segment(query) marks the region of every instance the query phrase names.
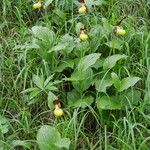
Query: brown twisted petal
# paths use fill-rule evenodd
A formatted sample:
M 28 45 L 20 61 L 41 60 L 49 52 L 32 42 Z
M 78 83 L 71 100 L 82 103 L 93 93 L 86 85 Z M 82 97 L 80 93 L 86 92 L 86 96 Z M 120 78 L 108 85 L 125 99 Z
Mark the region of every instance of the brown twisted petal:
M 59 100 L 54 100 L 53 103 L 55 105 L 59 105 L 57 106 L 61 107 L 61 100 L 57 99 Z
M 77 0 L 81 3 L 85 3 L 85 1 L 83 0 Z

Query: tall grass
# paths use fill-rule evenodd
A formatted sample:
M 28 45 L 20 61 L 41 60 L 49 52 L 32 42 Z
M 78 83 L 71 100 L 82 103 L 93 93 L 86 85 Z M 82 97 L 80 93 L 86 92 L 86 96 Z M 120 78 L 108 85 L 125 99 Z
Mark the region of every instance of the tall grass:
M 26 149 L 35 150 L 39 148 L 36 142 L 36 137 L 38 129 L 45 124 L 56 127 L 63 137 L 68 137 L 71 141 L 70 149 L 95 150 L 148 150 L 150 146 L 150 131 L 149 127 L 150 121 L 150 93 L 150 26 L 150 5 L 149 1 L 136 0 L 132 1 L 128 0 L 124 1 L 120 0 L 117 1 L 113 0 L 106 1 L 100 7 L 94 6 L 93 11 L 85 16 L 78 17 L 77 8 L 74 4 L 74 0 L 66 1 L 56 1 L 46 10 L 33 10 L 32 7 L 33 1 L 28 1 L 20 0 L 16 1 L 6 0 L 2 0 L 0 8 L 0 93 L 0 149 L 3 150 Z M 66 90 L 72 88 L 72 85 L 68 82 L 66 88 L 63 82 L 59 89 L 60 90 L 59 95 L 64 98 L 63 108 L 64 106 L 65 115 L 61 118 L 54 118 L 52 110 L 48 108 L 45 95 L 39 95 L 36 99 L 42 99 L 42 102 L 30 106 L 26 105 L 30 97 L 26 94 L 22 94 L 21 92 L 34 85 L 32 78 L 33 74 L 43 74 L 43 76 L 47 77 L 51 74 L 50 65 L 46 61 L 41 59 L 35 50 L 30 50 L 25 47 L 32 40 L 31 29 L 35 25 L 51 27 L 55 32 L 57 37 L 56 40 L 59 41 L 60 37 L 65 34 L 68 33 L 74 37 L 76 36 L 75 27 L 77 21 L 85 24 L 88 33 L 92 27 L 102 23 L 102 18 L 106 18 L 110 24 L 114 25 L 124 16 L 128 17 L 122 22 L 122 26 L 127 29 L 127 33 L 126 37 L 121 39 L 125 42 L 124 47 L 119 53 L 129 55 L 129 62 L 127 62 L 127 66 L 122 68 L 118 65 L 116 69 L 120 77 L 124 77 L 127 75 L 134 74 L 141 77 L 142 81 L 139 83 L 138 90 L 142 92 L 141 99 L 137 106 L 129 106 L 131 108 L 120 111 L 107 111 L 99 112 L 95 105 L 89 106 L 85 109 L 79 108 L 72 108 L 68 106 Z M 104 52 L 104 56 L 118 53 L 117 49 L 112 49 L 109 52 L 107 46 L 95 45 L 91 43 L 90 52 L 93 53 L 97 48 L 100 53 Z M 61 75 L 56 75 L 57 80 L 62 76 L 66 76 L 69 71 Z M 94 95 L 98 95 L 98 93 L 94 93 L 91 86 L 90 92 Z M 107 42 L 102 39 L 98 39 L 102 43 Z M 109 34 L 105 40 L 110 39 Z M 52 61 L 57 63 L 55 59 Z M 85 94 L 81 93 L 82 97 Z M 72 57 L 70 53 L 70 58 Z

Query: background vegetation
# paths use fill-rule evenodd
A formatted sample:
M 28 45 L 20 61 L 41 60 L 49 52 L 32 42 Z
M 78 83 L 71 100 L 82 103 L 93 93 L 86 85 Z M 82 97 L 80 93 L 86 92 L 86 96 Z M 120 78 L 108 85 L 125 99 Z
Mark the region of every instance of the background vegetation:
M 87 150 L 98 150 L 102 149 L 109 150 L 148 150 L 150 146 L 150 4 L 149 0 L 85 0 L 88 10 L 87 14 L 79 14 L 78 9 L 82 6 L 77 0 L 52 0 L 46 1 L 46 7 L 39 9 L 33 9 L 32 5 L 37 1 L 29 0 L 2 0 L 0 7 L 0 110 L 0 150 L 16 150 L 23 149 L 36 150 L 40 148 L 42 150 L 78 149 Z M 54 106 L 53 100 L 60 99 L 64 115 L 58 118 L 53 115 Z M 124 18 L 120 25 L 126 32 L 125 36 L 116 36 L 114 33 L 114 28 L 121 19 Z M 80 32 L 83 28 L 88 36 L 88 40 L 82 42 L 79 38 Z

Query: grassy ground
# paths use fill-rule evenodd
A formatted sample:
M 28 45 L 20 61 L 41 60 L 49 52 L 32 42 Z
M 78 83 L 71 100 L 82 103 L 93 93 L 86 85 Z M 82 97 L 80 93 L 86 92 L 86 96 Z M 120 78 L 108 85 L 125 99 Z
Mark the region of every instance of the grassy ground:
M 89 12 L 83 15 L 78 13 L 78 9 L 81 5 L 73 0 L 55 0 L 45 9 L 33 9 L 32 6 L 35 1 L 27 0 L 29 1 L 21 0 L 16 1 L 8 0 L 2 0 L 0 7 L 0 108 L 0 150 L 17 150 L 21 149 L 38 150 L 37 134 L 41 126 L 47 125 L 55 127 L 64 139 L 70 140 L 69 149 L 74 150 L 99 150 L 103 149 L 108 150 L 148 150 L 150 146 L 150 2 L 147 0 L 128 0 L 124 1 L 120 0 L 109 0 L 105 1 L 97 0 L 97 3 L 90 7 L 92 1 L 88 1 Z M 60 100 L 65 114 L 61 117 L 54 117 L 53 113 L 54 107 L 52 102 L 58 98 Z M 117 23 L 124 17 L 126 17 L 120 24 L 126 31 L 125 36 L 116 36 L 113 30 Z M 83 27 L 90 38 L 86 41 L 80 41 L 79 38 L 80 31 Z M 111 60 L 108 56 L 119 54 Z M 59 149 L 52 146 L 49 150 Z M 110 62 L 105 64 L 107 58 Z M 91 54 L 93 57 L 85 57 Z M 124 78 L 128 79 L 121 82 Z M 57 139 L 55 133 L 53 136 Z M 46 136 L 47 133 L 42 132 Z

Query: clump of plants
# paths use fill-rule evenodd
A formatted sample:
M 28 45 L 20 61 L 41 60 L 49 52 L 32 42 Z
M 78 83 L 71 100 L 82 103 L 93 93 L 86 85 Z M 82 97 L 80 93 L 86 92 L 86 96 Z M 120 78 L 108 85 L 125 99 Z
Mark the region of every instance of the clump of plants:
M 41 150 L 55 150 L 79 148 L 77 145 L 84 145 L 84 141 L 82 137 L 82 131 L 80 136 L 80 129 L 84 131 L 87 135 L 91 132 L 94 137 L 93 143 L 96 143 L 98 132 L 96 132 L 98 128 L 104 129 L 106 139 L 107 128 L 109 133 L 116 131 L 119 123 L 120 118 L 124 118 L 124 127 L 126 124 L 126 112 L 130 111 L 139 106 L 144 98 L 144 92 L 140 89 L 145 89 L 145 84 L 142 79 L 142 75 L 135 69 L 137 66 L 136 62 L 140 55 L 135 52 L 138 44 L 134 48 L 132 45 L 133 41 L 138 43 L 137 39 L 140 33 L 135 32 L 134 26 L 127 25 L 133 19 L 128 16 L 112 16 L 107 18 L 105 14 L 101 15 L 100 11 L 103 12 L 103 6 L 106 10 L 109 2 L 96 0 L 57 1 L 52 0 L 38 1 L 33 4 L 33 11 L 41 17 L 28 31 L 27 40 L 24 45 L 18 45 L 13 49 L 23 49 L 23 54 L 26 58 L 25 62 L 26 66 L 22 69 L 22 72 L 18 75 L 14 85 L 17 83 L 21 75 L 24 70 L 31 70 L 25 73 L 26 82 L 19 94 L 24 98 L 24 106 L 36 113 L 41 112 L 35 118 L 42 116 L 46 111 L 49 115 L 44 117 L 47 119 L 42 121 L 35 130 L 37 131 L 36 138 L 36 142 Z M 4 139 L 4 134 L 8 132 L 9 124 L 6 118 L 2 118 L 0 125 L 0 130 Z M 27 129 L 34 124 L 34 118 L 31 123 L 27 121 L 32 115 L 23 110 L 24 114 L 23 121 L 18 124 L 27 124 Z M 15 147 L 20 146 L 28 148 L 32 148 L 31 143 L 29 145 L 22 141 L 17 140 L 9 144 Z M 74 140 L 70 138 L 72 132 L 75 133 Z M 101 144 L 99 143 L 92 147 L 95 149 Z M 80 139 L 81 144 L 78 144 L 78 139 Z M 72 131 L 73 127 L 78 131 Z M 63 130 L 67 133 L 62 135 Z M 111 142 L 116 138 L 112 137 Z M 105 138 L 105 142 L 105 147 L 107 142 Z M 137 58 L 133 57 L 138 54 Z M 143 103 L 142 109 L 145 107 Z M 90 148 L 85 144 L 86 148 Z
M 130 73 L 128 67 L 129 57 L 120 50 L 124 48 L 126 37 L 118 37 L 125 35 L 126 31 L 120 27 L 114 24 L 110 24 L 108 20 L 104 18 L 97 18 L 98 24 L 89 26 L 87 21 L 91 19 L 90 13 L 92 13 L 93 7 L 95 4 L 95 0 L 88 3 L 83 2 L 78 4 L 78 13 L 82 15 L 78 17 L 78 21 L 74 21 L 74 25 L 71 30 L 75 33 L 58 34 L 54 31 L 52 26 L 34 26 L 32 29 L 32 34 L 33 36 L 32 41 L 28 46 L 35 50 L 38 58 L 41 59 L 41 67 L 44 67 L 43 61 L 47 64 L 48 73 L 47 76 L 39 72 L 33 76 L 33 86 L 22 92 L 29 95 L 29 100 L 28 104 L 31 105 L 39 103 L 44 100 L 36 97 L 43 95 L 48 105 L 49 109 L 54 111 L 54 116 L 56 117 L 64 115 L 65 116 L 67 115 L 58 104 L 53 104 L 60 98 L 64 108 L 64 109 L 70 107 L 71 109 L 78 108 L 85 109 L 88 107 L 93 107 L 97 109 L 102 119 L 104 114 L 103 112 L 115 110 L 121 111 L 130 108 L 130 106 L 137 105 L 141 96 L 141 92 L 134 87 L 136 83 L 141 80 L 134 73 Z M 54 1 L 47 1 L 45 6 L 51 5 Z M 37 6 L 41 2 L 37 2 L 33 7 Z M 42 128 L 39 132 L 44 135 L 48 133 L 41 133 Z M 63 91 L 65 96 L 61 96 Z M 44 149 L 44 144 L 42 149 Z

